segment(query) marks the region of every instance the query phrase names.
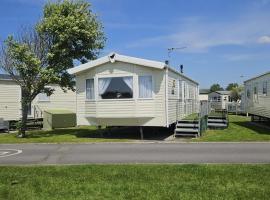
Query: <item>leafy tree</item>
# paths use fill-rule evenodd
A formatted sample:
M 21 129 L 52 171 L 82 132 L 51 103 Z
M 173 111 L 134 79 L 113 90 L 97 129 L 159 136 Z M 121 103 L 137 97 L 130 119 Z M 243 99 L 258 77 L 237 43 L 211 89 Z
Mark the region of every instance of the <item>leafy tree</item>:
M 74 90 L 74 84 L 71 76 L 67 73 L 67 69 L 73 67 L 74 60 L 84 63 L 91 59 L 95 59 L 100 51 L 104 46 L 105 40 L 102 25 L 90 9 L 90 3 L 83 1 L 65 0 L 54 3 L 47 3 L 44 8 L 44 15 L 40 22 L 35 26 L 22 31 L 17 38 L 9 36 L 1 46 L 0 66 L 4 69 L 21 88 L 22 94 L 21 104 L 22 110 L 22 118 L 20 132 L 20 137 L 25 137 L 26 126 L 28 107 L 36 96 L 40 93 L 45 93 L 50 96 L 54 91 L 47 86 L 51 84 L 59 84 L 65 92 L 68 88 Z
M 219 84 L 214 84 L 210 87 L 210 91 L 213 92 L 217 91 L 224 90 Z
M 243 86 L 236 86 L 238 87 L 234 87 L 229 91 L 231 91 L 230 95 L 232 100 L 236 102 L 239 100 L 241 100 L 241 93 L 243 90 Z
M 230 91 L 234 89 L 232 88 L 237 88 L 238 86 L 238 84 L 236 83 L 230 83 L 226 88 L 227 91 Z

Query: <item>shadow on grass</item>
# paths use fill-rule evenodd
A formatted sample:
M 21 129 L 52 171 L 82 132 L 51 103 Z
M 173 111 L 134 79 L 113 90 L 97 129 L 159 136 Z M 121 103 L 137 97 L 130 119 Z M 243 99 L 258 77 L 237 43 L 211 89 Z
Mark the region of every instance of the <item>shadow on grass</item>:
M 261 127 L 258 123 L 258 125 L 249 121 L 238 121 L 236 122 L 230 122 L 235 124 L 236 124 L 236 125 L 244 127 L 253 131 L 259 134 L 265 134 L 270 135 L 270 126 L 268 130 L 268 128 Z
M 57 136 L 63 135 L 61 136 L 74 136 L 78 138 L 93 138 L 98 139 L 96 138 L 105 139 L 140 139 L 140 132 L 138 127 L 122 127 L 104 128 L 99 130 L 93 127 L 87 127 L 81 126 L 83 127 L 70 128 L 56 129 L 49 131 L 37 130 L 39 131 L 29 131 L 27 134 L 27 138 L 45 138 Z M 155 127 L 145 127 L 143 128 L 144 134 L 144 139 L 149 140 L 163 140 L 169 136 L 173 134 L 173 133 L 172 129 Z

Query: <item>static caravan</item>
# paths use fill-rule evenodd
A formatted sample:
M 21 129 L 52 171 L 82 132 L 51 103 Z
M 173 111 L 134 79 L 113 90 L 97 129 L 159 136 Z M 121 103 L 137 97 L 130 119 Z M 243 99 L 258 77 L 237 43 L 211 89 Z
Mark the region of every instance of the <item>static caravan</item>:
M 165 63 L 111 53 L 107 56 L 102 57 L 98 59 L 70 69 L 69 73 L 75 75 L 76 79 L 77 111 L 77 125 L 96 125 L 119 126 L 154 126 L 167 127 L 186 116 L 190 114 L 198 112 L 198 96 L 199 92 L 198 87 L 198 83 L 194 81 L 186 76 L 171 68 Z
M 210 101 L 211 108 L 216 109 L 224 109 L 222 110 L 226 109 L 227 103 L 232 101 L 231 100 L 230 91 L 217 91 L 209 93 L 208 98 L 209 103 Z
M 6 121 L 15 120 L 19 120 L 21 117 L 21 91 L 20 86 L 16 84 L 16 82 L 11 79 L 11 77 L 5 74 L 0 74 L 0 118 L 2 118 Z M 41 118 L 42 114 L 45 109 L 64 109 L 76 112 L 76 97 L 75 92 L 69 91 L 65 93 L 58 85 L 53 85 L 49 86 L 55 89 L 54 95 L 48 96 L 45 94 L 39 94 L 33 101 L 29 110 L 28 116 L 31 117 Z
M 199 92 L 199 100 L 202 101 L 208 101 L 208 96 L 210 92 L 210 90 L 208 89 L 200 89 Z
M 252 119 L 259 118 L 269 120 L 270 118 L 270 72 L 268 72 L 250 79 L 245 81 L 244 83 L 245 89 L 245 93 L 243 97 L 245 110 L 249 115 L 253 116 Z

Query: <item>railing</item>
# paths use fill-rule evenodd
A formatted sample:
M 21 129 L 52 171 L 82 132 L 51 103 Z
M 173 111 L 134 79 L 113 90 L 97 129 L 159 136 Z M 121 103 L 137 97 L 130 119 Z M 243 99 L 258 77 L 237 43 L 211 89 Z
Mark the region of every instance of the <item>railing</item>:
M 43 116 L 43 113 L 39 106 L 37 105 L 32 106 L 34 107 L 34 117 L 35 119 L 40 118 L 44 117 Z
M 242 104 L 239 102 L 230 102 L 226 103 L 226 108 L 229 113 L 233 113 L 237 114 L 244 113 L 244 109 Z
M 199 136 L 201 136 L 207 129 L 207 121 L 210 110 L 211 112 L 211 107 L 210 109 L 208 101 L 201 101 L 199 107 Z

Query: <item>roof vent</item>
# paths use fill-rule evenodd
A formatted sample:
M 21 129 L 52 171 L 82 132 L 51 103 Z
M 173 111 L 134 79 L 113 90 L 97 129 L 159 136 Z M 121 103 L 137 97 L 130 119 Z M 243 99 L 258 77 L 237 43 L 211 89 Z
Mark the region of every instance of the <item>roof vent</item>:
M 110 60 L 111 63 L 114 63 L 115 62 L 115 58 L 116 54 L 114 53 L 110 53 L 112 54 L 108 54 L 110 55 L 108 56 Z
M 180 73 L 183 73 L 183 65 L 180 65 Z

